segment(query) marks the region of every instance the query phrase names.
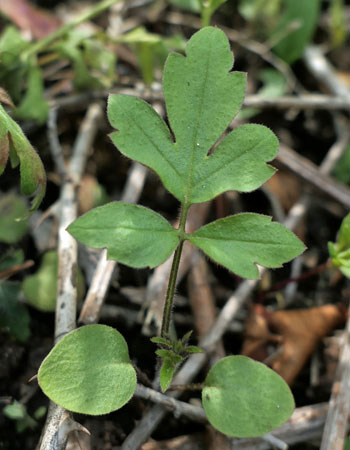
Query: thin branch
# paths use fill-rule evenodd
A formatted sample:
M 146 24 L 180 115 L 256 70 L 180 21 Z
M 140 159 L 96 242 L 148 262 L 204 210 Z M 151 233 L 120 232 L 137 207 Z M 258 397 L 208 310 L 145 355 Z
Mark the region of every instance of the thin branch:
M 98 120 L 102 114 L 102 108 L 96 104 L 92 104 L 89 109 L 82 124 L 73 150 L 73 154 L 61 189 L 60 200 L 60 215 L 58 235 L 58 273 L 55 334 L 55 344 L 64 336 L 75 328 L 76 320 L 76 304 L 77 292 L 76 285 L 77 251 L 77 242 L 66 230 L 67 226 L 77 218 L 77 187 L 80 182 L 89 150 L 97 130 Z M 38 446 L 38 450 L 64 450 L 68 439 L 68 433 L 74 429 L 81 429 L 81 426 L 72 420 L 69 413 L 63 408 L 50 402 L 49 410 L 44 429 Z
M 47 133 L 51 154 L 55 164 L 56 170 L 60 176 L 63 181 L 66 171 L 63 155 L 62 149 L 59 141 L 57 127 L 57 109 L 58 108 L 54 107 L 50 109 L 49 114 L 47 122 Z
M 196 406 L 191 405 L 185 402 L 179 401 L 174 398 L 156 391 L 152 389 L 138 384 L 135 391 L 135 396 L 136 396 L 145 400 L 149 400 L 153 402 L 163 406 L 172 411 L 175 417 L 184 416 L 192 420 L 197 422 L 206 423 L 207 419 L 203 408 Z
M 340 97 L 344 98 L 345 101 L 350 102 L 350 95 L 349 91 L 343 83 L 341 82 L 336 73 L 336 71 L 321 51 L 320 47 L 314 46 L 310 46 L 305 49 L 303 60 L 305 64 L 309 70 L 322 85 L 326 86 L 331 93 Z
M 332 391 L 327 417 L 322 439 L 321 450 L 342 450 L 344 447 L 344 443 L 348 425 L 348 419 L 350 415 L 350 311 L 343 339 L 343 347 L 339 359 L 334 381 Z
M 276 160 L 285 167 L 292 171 L 298 176 L 318 189 L 331 197 L 336 201 L 342 204 L 346 209 L 350 209 L 350 188 L 336 181 L 319 168 L 308 159 L 298 154 L 294 151 L 281 143 L 279 153 Z M 347 131 L 334 145 L 331 150 L 335 147 L 343 151 L 345 150 L 348 144 L 349 134 Z
M 330 111 L 343 110 L 350 111 L 350 105 L 349 100 L 345 97 L 337 95 L 306 94 L 296 96 L 286 95 L 280 97 L 270 98 L 263 97 L 259 95 L 247 95 L 244 100 L 243 106 L 248 107 L 252 107 L 262 109 L 279 109 L 314 110 L 322 109 Z M 139 89 L 127 88 L 120 86 L 108 91 L 97 91 L 81 94 L 76 94 L 56 99 L 50 102 L 52 107 L 69 108 L 86 104 L 94 100 L 107 98 L 109 94 L 114 93 L 136 96 L 141 97 L 148 102 L 159 101 L 164 101 L 163 93 L 159 90 L 145 89 L 142 93 Z

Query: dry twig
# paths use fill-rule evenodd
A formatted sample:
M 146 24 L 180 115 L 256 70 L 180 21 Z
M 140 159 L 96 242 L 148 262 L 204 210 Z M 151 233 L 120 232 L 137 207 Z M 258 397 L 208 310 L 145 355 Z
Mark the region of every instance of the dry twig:
M 66 230 L 67 226 L 77 218 L 77 187 L 81 179 L 89 151 L 97 130 L 98 120 L 102 114 L 102 108 L 97 104 L 92 104 L 88 110 L 85 118 L 82 124 L 73 150 L 72 157 L 65 176 L 61 190 L 60 199 L 60 215 L 58 235 L 58 275 L 55 332 L 55 344 L 64 336 L 75 328 L 76 320 L 76 305 L 77 291 L 76 287 L 77 253 L 77 242 Z M 70 414 L 63 408 L 51 402 L 45 426 L 38 446 L 38 450 L 64 450 L 68 439 L 68 433 L 73 430 L 82 430 L 83 427 L 72 420 Z

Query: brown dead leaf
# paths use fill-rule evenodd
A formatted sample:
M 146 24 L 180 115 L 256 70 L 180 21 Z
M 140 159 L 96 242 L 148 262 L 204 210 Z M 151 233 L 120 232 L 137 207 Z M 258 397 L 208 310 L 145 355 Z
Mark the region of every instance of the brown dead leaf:
M 270 332 L 267 319 L 269 313 L 265 310 L 263 306 L 257 304 L 253 306 L 245 324 L 245 337 L 242 348 L 241 353 L 254 359 L 260 361 L 264 361 L 268 356 L 267 344 L 271 341 L 281 341 L 280 337 Z
M 80 185 L 78 197 L 79 209 L 80 214 L 84 214 L 95 206 L 95 194 L 98 187 L 98 183 L 95 177 L 89 175 L 85 175 L 82 180 Z
M 4 89 L 0 87 L 0 102 L 8 105 L 12 108 L 14 108 L 14 104 L 13 104 L 11 99 L 9 95 Z
M 48 35 L 58 28 L 61 24 L 57 17 L 50 13 L 34 6 L 33 6 L 29 0 L 0 0 L 0 12 L 7 16 L 19 28 L 24 31 L 29 31 L 32 36 L 37 39 L 40 39 Z
M 301 186 L 300 182 L 295 175 L 281 170 L 280 170 L 264 184 L 264 188 L 268 189 L 271 193 L 277 197 L 284 211 L 284 212 L 288 212 L 293 205 L 297 202 L 300 197 L 301 190 Z
M 346 318 L 346 309 L 341 305 L 337 305 L 328 304 L 320 307 L 305 309 L 281 311 L 270 313 L 259 305 L 259 308 L 255 308 L 247 322 L 247 337 L 244 342 L 242 354 L 256 358 L 256 356 L 262 356 L 261 361 L 267 356 L 267 343 L 271 341 L 271 333 L 275 334 L 281 341 L 274 357 L 270 358 L 270 366 L 285 379 L 288 384 L 292 384 L 309 358 L 318 346 L 322 338 L 326 336 L 336 327 L 345 322 Z M 249 335 L 253 332 L 253 336 Z

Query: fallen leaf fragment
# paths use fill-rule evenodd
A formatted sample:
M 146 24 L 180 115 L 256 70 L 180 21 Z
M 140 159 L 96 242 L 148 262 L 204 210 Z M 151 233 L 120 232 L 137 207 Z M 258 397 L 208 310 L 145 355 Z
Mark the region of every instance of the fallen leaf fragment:
M 322 306 L 308 309 L 302 309 L 283 311 L 278 311 L 270 313 L 259 305 L 253 311 L 247 322 L 247 336 L 243 345 L 242 354 L 261 360 L 265 359 L 267 355 L 267 343 L 271 341 L 271 333 L 281 340 L 274 357 L 269 358 L 270 366 L 290 384 L 294 382 L 304 365 L 320 343 L 321 339 L 331 333 L 334 328 L 345 322 L 346 318 L 346 309 L 341 305 L 326 304 Z
M 27 0 L 0 0 L 0 12 L 7 16 L 17 27 L 24 31 L 29 31 L 32 36 L 37 39 L 43 38 L 51 33 L 59 27 L 61 23 L 54 15 L 37 7 L 33 6 L 31 2 Z

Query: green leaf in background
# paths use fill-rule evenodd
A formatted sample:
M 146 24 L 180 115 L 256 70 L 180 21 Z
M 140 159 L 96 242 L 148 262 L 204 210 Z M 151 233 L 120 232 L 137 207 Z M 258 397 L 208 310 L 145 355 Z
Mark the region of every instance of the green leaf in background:
M 115 68 L 116 58 L 115 54 L 104 45 L 94 38 L 90 31 L 76 29 L 71 31 L 53 47 L 61 57 L 65 57 L 72 63 L 74 74 L 73 83 L 75 88 L 79 90 L 89 88 L 93 89 L 106 88 L 110 87 L 115 79 Z
M 184 51 L 185 47 L 185 42 L 182 36 L 176 35 L 168 38 L 157 34 L 148 32 L 145 27 L 141 26 L 119 37 L 117 41 L 129 45 L 133 50 L 136 53 L 144 82 L 149 85 L 153 81 L 155 68 L 160 64 L 163 65 L 169 51 L 173 50 Z
M 338 234 L 336 243 L 328 242 L 328 247 L 330 256 L 332 260 L 333 265 L 339 269 L 347 278 L 350 278 L 350 212 L 343 220 Z
M 258 278 L 259 274 L 256 264 L 271 268 L 278 268 L 283 263 L 292 259 L 301 253 L 305 248 L 301 241 L 289 230 L 279 223 L 271 222 L 271 217 L 249 213 L 242 213 L 222 219 L 216 221 L 202 227 L 188 236 L 190 242 L 200 248 L 212 259 L 242 277 L 252 279 Z
M 58 261 L 58 252 L 53 250 L 47 252 L 43 255 L 41 263 L 39 268 L 35 274 L 25 277 L 22 286 L 23 292 L 28 304 L 44 312 L 55 312 L 57 293 Z M 85 287 L 84 278 L 80 269 L 78 267 L 77 274 L 77 301 L 82 300 L 85 292 Z
M 13 404 L 7 405 L 3 408 L 3 412 L 5 416 L 12 420 L 16 421 L 16 429 L 18 433 L 22 433 L 24 431 L 28 428 L 33 429 L 39 424 L 28 414 L 26 406 L 14 399 Z M 46 407 L 41 407 L 35 412 L 35 416 L 40 416 L 34 418 L 38 419 L 41 418 L 40 415 L 42 411 L 46 412 Z
M 21 97 L 22 83 L 27 71 L 27 63 L 21 59 L 21 55 L 25 49 L 29 47 L 30 43 L 24 40 L 19 31 L 14 26 L 10 25 L 5 28 L 1 35 L 0 40 L 0 85 L 8 90 L 12 98 L 17 102 Z
M 0 242 L 11 244 L 17 243 L 28 231 L 28 219 L 18 220 L 19 218 L 23 218 L 27 213 L 27 205 L 25 200 L 21 197 L 13 193 L 8 193 L 0 196 Z
M 207 27 L 210 23 L 211 18 L 214 13 L 219 7 L 220 6 L 228 0 L 199 0 L 200 4 L 201 12 L 202 23 L 202 27 Z
M 17 123 L 10 117 L 0 103 L 0 136 L 4 137 L 6 132 L 10 149 L 10 157 L 12 166 L 15 167 L 20 163 L 21 189 L 23 194 L 28 195 L 34 195 L 30 210 L 31 212 L 38 208 L 45 194 L 46 188 L 46 176 L 44 168 L 40 158 L 26 137 Z M 0 154 L 0 161 L 3 161 L 3 157 Z M 0 146 L 0 149 L 3 150 L 4 146 Z
M 77 239 L 86 245 L 95 248 L 107 248 L 108 258 L 113 259 L 123 264 L 139 268 L 148 266 L 152 268 L 162 263 L 171 255 L 178 243 L 178 233 L 163 217 L 149 209 L 141 206 L 120 202 L 113 202 L 106 205 L 93 209 L 79 218 L 66 229 Z
M 165 65 L 163 85 L 169 121 L 177 142 L 173 143 L 169 129 L 162 120 L 148 104 L 140 99 L 123 95 L 109 95 L 108 116 L 112 125 L 120 131 L 111 134 L 112 141 L 123 154 L 142 163 L 151 168 L 159 175 L 166 188 L 183 203 L 188 205 L 206 201 L 230 188 L 248 191 L 257 188 L 275 172 L 264 163 L 274 158 L 277 152 L 277 140 L 271 131 L 264 127 L 251 125 L 238 128 L 224 139 L 211 155 L 207 156 L 209 151 L 225 130 L 240 108 L 244 96 L 245 82 L 245 74 L 238 72 L 229 72 L 234 61 L 224 32 L 208 26 L 195 34 L 187 44 L 187 57 L 174 53 L 170 54 Z M 242 177 L 248 165 L 250 173 Z
M 288 420 L 294 409 L 294 403 L 293 396 L 287 384 L 278 374 L 263 364 L 252 360 L 244 356 L 230 356 L 221 360 L 212 367 L 205 380 L 205 386 L 202 392 L 202 399 L 203 407 L 210 423 L 221 432 L 232 437 L 252 437 L 264 435 Z
M 153 80 L 153 75 L 157 48 L 162 40 L 162 36 L 148 32 L 145 27 L 141 26 L 121 36 L 117 41 L 130 45 L 135 52 L 137 56 L 143 78 L 146 84 L 150 84 Z
M 7 329 L 11 336 L 22 342 L 26 342 L 30 335 L 29 322 L 30 324 L 30 316 L 25 306 L 19 302 L 20 289 L 21 289 L 20 283 L 4 281 L 0 281 L 0 328 Z
M 85 60 L 92 73 L 95 78 L 99 79 L 102 84 L 105 88 L 111 87 L 116 78 L 116 53 L 109 49 L 106 44 L 96 39 L 90 38 L 92 39 L 85 39 L 82 44 L 84 48 L 84 54 Z
M 263 86 L 258 90 L 257 95 L 263 98 L 277 98 L 283 95 L 287 90 L 288 84 L 286 79 L 284 75 L 279 71 L 271 68 L 267 68 L 260 71 L 258 77 L 261 82 L 262 82 Z M 258 114 L 261 110 L 257 108 L 249 107 L 245 107 L 238 113 L 238 120 L 246 120 Z
M 26 411 L 26 407 L 21 403 L 15 400 L 12 404 L 6 405 L 3 409 L 5 416 L 13 420 L 16 420 L 23 419 L 27 413 Z
M 330 30 L 332 45 L 335 47 L 340 46 L 345 40 L 347 35 L 346 24 L 346 14 L 347 16 L 344 0 L 331 0 L 329 8 L 330 24 Z
M 30 119 L 34 120 L 40 124 L 44 123 L 47 119 L 49 110 L 49 106 L 44 97 L 43 92 L 44 88 L 42 74 L 35 61 L 33 61 L 28 70 L 27 79 L 28 86 L 24 96 L 14 113 L 18 119 L 26 120 Z
M 320 0 L 285 0 L 286 9 L 285 13 L 272 34 L 272 41 L 277 36 L 285 34 L 286 30 L 296 24 L 299 27 L 284 37 L 273 47 L 273 51 L 281 58 L 290 64 L 299 59 L 302 55 L 306 46 L 310 43 L 317 24 L 320 8 Z
M 71 332 L 58 342 L 40 366 L 38 374 L 38 382 L 44 393 L 53 401 L 59 405 L 71 411 L 84 414 L 95 415 L 107 414 L 124 406 L 131 399 L 136 387 L 136 374 L 129 358 L 127 345 L 121 334 L 112 328 L 104 325 L 89 325 L 77 329 Z
M 253 23 L 255 28 L 264 28 L 270 26 L 274 23 L 280 12 L 282 0 L 269 0 L 267 3 L 266 0 L 240 0 L 238 6 L 238 11 L 250 24 Z
M 200 11 L 200 0 L 169 0 L 170 3 L 179 8 L 184 10 L 189 11 L 196 13 L 196 12 L 199 13 Z
M 339 181 L 345 184 L 346 184 L 350 185 L 350 146 L 347 146 L 343 154 L 339 160 L 338 160 L 332 173 L 333 176 Z
M 0 257 L 0 272 L 8 269 L 12 267 L 13 266 L 22 264 L 24 260 L 24 254 L 23 250 L 16 250 L 10 249 L 9 251 Z

